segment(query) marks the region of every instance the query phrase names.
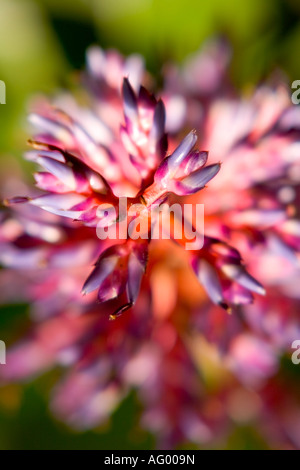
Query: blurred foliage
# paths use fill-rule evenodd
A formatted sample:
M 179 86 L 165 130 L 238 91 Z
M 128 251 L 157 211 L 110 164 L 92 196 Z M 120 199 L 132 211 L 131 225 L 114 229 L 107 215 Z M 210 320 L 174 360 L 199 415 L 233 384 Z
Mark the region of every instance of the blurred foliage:
M 232 80 L 238 87 L 246 87 L 259 81 L 278 68 L 283 69 L 291 81 L 300 78 L 298 51 L 300 43 L 300 4 L 298 0 L 115 0 L 0 0 L 0 79 L 5 81 L 7 89 L 7 105 L 0 105 L 0 172 L 8 166 L 13 158 L 19 158 L 24 150 L 27 134 L 25 124 L 25 118 L 29 99 L 36 92 L 53 93 L 68 82 L 71 71 L 84 65 L 84 50 L 92 43 L 99 43 L 103 48 L 114 47 L 125 53 L 139 52 L 145 55 L 147 67 L 155 74 L 159 74 L 163 63 L 169 60 L 181 61 L 190 53 L 197 49 L 205 39 L 218 35 L 227 37 L 233 48 L 233 59 L 231 69 Z M 0 449 L 69 449 L 73 448 L 88 449 L 125 449 L 152 448 L 155 441 L 137 427 L 139 406 L 133 394 L 128 397 L 113 417 L 107 428 L 81 434 L 72 432 L 52 418 L 48 410 L 47 401 L 52 375 L 48 374 L 32 384 L 24 386 L 10 386 L 0 390 Z M 27 307 L 22 305 L 0 309 L 0 338 L 10 344 L 27 322 Z M 227 448 L 265 448 L 265 444 L 253 429 L 236 428 L 227 444 Z
M 64 84 L 72 69 L 82 67 L 84 63 L 84 51 L 89 44 L 98 43 L 105 47 L 116 47 L 124 53 L 139 52 L 145 55 L 148 68 L 157 74 L 166 60 L 180 61 L 197 49 L 205 39 L 217 35 L 225 36 L 231 44 L 234 52 L 231 70 L 234 82 L 239 86 L 255 83 L 279 66 L 294 80 L 298 78 L 299 66 L 296 58 L 300 35 L 300 9 L 298 0 L 227 0 L 188 0 L 184 1 L 160 0 L 0 0 L 0 78 L 7 84 L 7 105 L 0 108 L 0 147 L 2 151 L 13 151 L 19 155 L 24 147 L 25 133 L 23 127 L 26 104 L 30 95 L 38 91 L 50 93 Z
M 66 449 L 71 450 L 132 450 L 153 448 L 154 438 L 138 427 L 139 408 L 133 392 L 123 402 L 119 408 L 113 415 L 109 422 L 92 431 L 77 432 L 54 420 L 50 413 L 47 401 L 49 388 L 53 387 L 55 371 L 47 374 L 33 383 L 24 385 L 13 385 L 0 389 L 0 417 L 1 421 L 0 434 L 0 450 L 20 449 L 25 450 L 62 450 Z

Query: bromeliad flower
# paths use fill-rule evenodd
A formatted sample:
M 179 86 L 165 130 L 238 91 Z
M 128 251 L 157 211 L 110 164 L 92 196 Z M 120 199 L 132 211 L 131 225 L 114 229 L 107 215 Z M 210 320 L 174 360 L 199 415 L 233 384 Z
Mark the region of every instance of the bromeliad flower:
M 121 198 L 128 196 L 125 192 L 121 194 L 115 174 L 112 179 L 106 170 L 106 180 L 98 170 L 99 166 L 93 165 L 95 142 L 91 149 L 91 153 L 87 152 L 78 136 L 87 137 L 90 133 L 61 111 L 55 111 L 56 120 L 50 122 L 49 116 L 42 119 L 48 134 L 29 142 L 34 149 L 26 156 L 38 164 L 45 170 L 35 175 L 37 187 L 47 192 L 32 198 L 17 197 L 8 202 L 13 203 L 28 203 L 54 214 L 69 218 L 89 227 L 119 225 L 124 220 L 124 215 L 120 213 Z M 125 125 L 120 126 L 120 137 L 129 156 L 132 167 L 138 171 L 141 177 L 140 188 L 136 188 L 136 194 L 127 199 L 126 208 L 130 221 L 142 213 L 148 214 L 153 207 L 168 200 L 169 195 L 185 196 L 198 192 L 220 171 L 220 163 L 206 165 L 208 154 L 194 149 L 197 139 L 195 130 L 189 133 L 169 156 L 167 152 L 167 138 L 165 132 L 165 111 L 163 103 L 141 87 L 137 96 L 128 79 L 124 77 L 122 89 Z M 111 318 L 115 317 L 135 303 L 143 275 L 146 269 L 148 246 L 151 236 L 149 227 L 147 243 L 132 239 L 109 248 L 102 252 L 93 271 L 84 285 L 82 293 L 87 294 L 98 289 L 98 301 L 103 302 L 120 297 L 126 287 L 127 298 L 124 305 L 118 308 Z M 241 258 L 237 255 L 234 260 L 218 266 L 227 278 L 235 280 L 245 287 L 263 294 L 263 289 L 255 282 L 241 265 Z M 219 291 L 219 296 L 212 295 L 206 275 L 202 275 L 204 268 L 200 268 L 201 261 L 196 270 L 199 280 L 210 293 L 212 300 L 228 309 L 223 297 L 221 284 L 215 275 L 214 289 Z M 64 144 L 50 143 L 51 139 L 56 139 L 62 127 L 69 130 L 72 151 L 66 150 Z M 134 206 L 140 206 L 137 210 L 132 218 L 132 210 Z M 118 157 L 111 154 L 111 161 L 116 162 Z M 159 223 L 158 219 L 149 224 Z M 210 250 L 205 246 L 205 253 Z M 77 149 L 73 148 L 77 141 Z M 209 283 L 213 283 L 212 275 Z
M 38 322 L 32 333 L 8 353 L 6 367 L 1 370 L 1 378 L 7 381 L 25 379 L 57 364 L 70 369 L 53 393 L 52 404 L 54 412 L 76 428 L 87 429 L 107 419 L 131 388 L 135 387 L 143 405 L 142 424 L 158 436 L 160 446 L 171 448 L 183 441 L 192 441 L 198 446 L 218 439 L 230 429 L 230 420 L 248 411 L 249 419 L 255 419 L 255 404 L 264 398 L 255 391 L 276 373 L 279 358 L 299 329 L 297 319 L 299 307 L 296 270 L 299 266 L 299 216 L 296 203 L 299 199 L 297 143 L 299 139 L 299 124 L 282 91 L 275 92 L 266 87 L 249 99 L 234 96 L 225 76 L 228 49 L 215 43 L 210 53 L 203 52 L 188 62 L 182 71 L 170 70 L 159 100 L 142 85 L 152 83 L 143 70 L 143 60 L 136 56 L 124 59 L 117 53 L 91 49 L 88 53 L 88 72 L 82 75 L 91 97 L 88 107 L 80 106 L 67 94 L 57 97 L 52 105 L 40 99 L 35 103 L 30 119 L 37 129 L 26 157 L 43 168 L 35 174 L 37 188 L 28 190 L 25 196 L 9 199 L 1 217 L 0 234 L 1 289 L 1 301 L 18 300 L 30 302 L 30 314 Z M 205 203 L 205 235 L 195 220 L 195 215 L 173 209 Z M 246 397 L 247 406 L 237 411 L 232 404 L 236 395 Z M 185 226 L 189 227 L 197 243 L 185 235 Z M 267 296 L 262 286 L 253 275 L 267 284 Z M 169 232 L 164 225 L 165 218 L 171 225 Z M 200 150 L 196 148 L 198 135 Z

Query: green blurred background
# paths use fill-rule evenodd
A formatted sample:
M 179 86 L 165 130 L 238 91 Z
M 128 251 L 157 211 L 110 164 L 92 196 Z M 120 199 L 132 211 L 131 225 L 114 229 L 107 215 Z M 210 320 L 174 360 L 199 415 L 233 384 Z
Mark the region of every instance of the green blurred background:
M 84 66 L 85 50 L 90 44 L 97 43 L 104 48 L 115 47 L 125 54 L 139 52 L 145 56 L 147 68 L 157 76 L 165 60 L 181 61 L 191 52 L 195 51 L 205 39 L 218 35 L 226 36 L 233 48 L 233 59 L 230 71 L 232 80 L 238 87 L 243 88 L 260 81 L 278 68 L 284 71 L 290 81 L 300 79 L 299 60 L 300 36 L 300 0 L 84 0 L 0 0 L 0 79 L 5 81 L 7 89 L 7 105 L 0 105 L 0 171 L 15 159 L 20 160 L 26 143 L 25 118 L 29 98 L 36 92 L 54 93 L 59 87 L 66 86 L 73 71 Z M 25 386 L 14 385 L 0 389 L 0 449 L 124 449 L 153 448 L 155 441 L 153 437 L 140 429 L 138 423 L 140 406 L 133 392 L 105 425 L 92 432 L 82 434 L 76 433 L 54 420 L 48 410 L 47 398 L 59 371 L 54 371 Z M 0 308 L 0 338 L 10 345 L 28 323 L 27 305 Z M 219 445 L 228 448 L 264 448 L 265 444 L 253 429 L 236 429 L 228 442 Z

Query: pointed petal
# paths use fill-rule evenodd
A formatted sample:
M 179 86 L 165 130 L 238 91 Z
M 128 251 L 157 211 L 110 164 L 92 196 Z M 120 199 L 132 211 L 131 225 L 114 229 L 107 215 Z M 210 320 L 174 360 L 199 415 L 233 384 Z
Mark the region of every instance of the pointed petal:
M 197 137 L 195 131 L 191 131 L 182 141 L 172 154 L 164 159 L 158 168 L 154 176 L 155 182 L 163 183 L 163 180 L 170 179 L 174 178 L 178 170 L 179 166 L 187 156 L 197 141 Z
M 46 207 L 50 208 L 51 207 L 56 208 L 62 210 L 67 210 L 71 209 L 76 205 L 86 200 L 86 197 L 78 194 L 69 193 L 65 194 L 48 194 L 40 196 L 31 200 L 30 203 L 39 207 L 46 208 Z
M 201 168 L 206 164 L 208 156 L 208 152 L 196 150 L 191 152 L 190 153 L 183 161 L 180 165 L 176 174 L 176 179 L 180 179 L 182 177 L 190 175 L 193 172 L 200 169 Z
M 53 136 L 58 140 L 69 146 L 73 146 L 74 140 L 69 130 L 53 119 L 47 118 L 37 114 L 33 113 L 28 116 L 29 121 L 35 126 L 43 131 L 48 133 Z
M 36 182 L 37 187 L 43 190 L 56 193 L 65 193 L 70 191 L 70 188 L 66 186 L 60 181 L 51 173 L 43 172 L 38 172 L 33 174 Z
M 37 162 L 67 186 L 72 190 L 75 190 L 77 186 L 74 174 L 71 168 L 66 164 L 51 158 L 43 156 L 39 156 L 37 159 Z
M 241 260 L 241 256 L 238 250 L 237 250 L 231 246 L 224 242 L 217 240 L 213 240 L 215 241 L 211 241 L 210 245 L 211 245 L 210 249 L 219 256 L 223 258 L 225 257 L 229 259 Z
M 156 100 L 152 94 L 143 86 L 141 86 L 139 91 L 138 98 L 138 104 L 139 108 L 141 108 L 151 110 L 149 109 L 154 110 L 156 105 Z
M 143 242 L 139 242 L 134 244 L 132 251 L 129 257 L 128 266 L 128 276 L 127 293 L 128 299 L 131 304 L 134 304 L 137 298 L 139 292 L 142 279 L 143 275 L 144 275 L 148 259 L 148 241 Z
M 106 302 L 106 301 L 114 299 L 120 296 L 124 290 L 126 285 L 126 279 L 124 280 L 120 278 L 121 279 L 116 279 L 116 277 L 111 275 L 106 279 L 105 280 L 101 285 L 98 292 L 98 300 L 101 302 Z
M 116 266 L 118 261 L 118 257 L 116 254 L 115 256 L 111 256 L 101 259 L 89 276 L 86 281 L 82 289 L 82 294 L 85 295 L 99 288 L 104 280 L 109 276 L 112 272 Z
M 86 201 L 86 197 L 78 194 L 66 193 L 55 193 L 53 194 L 48 194 L 29 200 L 30 204 L 34 205 L 51 213 L 65 217 L 74 219 L 78 219 L 80 217 L 82 210 L 80 211 L 72 208 L 78 204 Z
M 132 253 L 129 258 L 128 267 L 128 273 L 127 294 L 128 298 L 131 304 L 134 304 L 137 298 L 140 288 L 142 278 L 145 272 L 145 266 L 142 265 L 134 253 Z
M 231 279 L 235 281 L 242 286 L 248 289 L 261 295 L 265 295 L 265 290 L 261 284 L 249 274 L 243 266 L 234 264 L 226 264 L 221 267 L 224 274 Z
M 152 126 L 150 133 L 150 141 L 155 144 L 155 147 L 158 142 L 163 136 L 165 132 L 165 122 L 166 116 L 164 104 L 161 99 L 159 100 L 155 108 L 153 121 Z
M 177 166 L 181 163 L 191 150 L 194 146 L 197 140 L 197 136 L 195 131 L 193 130 L 185 137 L 179 145 L 174 151 L 168 158 L 169 167 L 170 171 L 176 170 Z
M 123 83 L 122 89 L 123 99 L 124 113 L 126 118 L 135 123 L 137 122 L 138 118 L 138 110 L 137 99 L 135 94 L 127 78 L 124 78 Z
M 145 132 L 149 132 L 151 128 L 153 120 L 155 105 L 156 107 L 156 100 L 153 95 L 148 92 L 144 87 L 140 87 L 138 98 L 138 107 L 139 121 L 142 128 Z
M 219 172 L 220 168 L 220 164 L 215 164 L 200 169 L 196 171 L 188 176 L 177 182 L 177 181 L 170 185 L 170 190 L 174 192 L 178 195 L 183 195 L 192 194 L 202 189 L 206 184 L 208 182 Z
M 253 302 L 253 296 L 252 294 L 249 290 L 242 286 L 236 283 L 230 282 L 230 285 L 226 288 L 228 289 L 223 289 L 225 299 L 231 304 L 234 305 L 242 305 L 249 304 Z
M 113 271 L 102 283 L 99 289 L 98 294 L 98 301 L 103 302 L 116 298 L 122 294 L 125 289 L 126 285 L 128 272 L 127 269 L 127 265 L 121 266 L 119 262 Z
M 211 264 L 204 259 L 200 259 L 202 260 L 197 260 L 194 264 L 194 269 L 198 278 L 200 282 L 203 286 L 211 300 L 216 304 L 222 305 L 224 302 L 224 300 L 221 283 L 216 270 Z

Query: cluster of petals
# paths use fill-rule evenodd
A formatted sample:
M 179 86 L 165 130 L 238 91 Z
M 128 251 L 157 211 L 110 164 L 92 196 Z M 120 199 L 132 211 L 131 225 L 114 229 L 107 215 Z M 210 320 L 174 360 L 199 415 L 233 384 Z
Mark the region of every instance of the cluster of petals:
M 84 106 L 68 93 L 61 93 L 50 103 L 42 97 L 35 100 L 29 119 L 35 130 L 25 157 L 40 168 L 34 175 L 36 187 L 6 200 L 0 221 L 1 302 L 28 302 L 35 325 L 33 331 L 10 350 L 0 378 L 4 382 L 25 380 L 59 364 L 67 369 L 53 394 L 51 404 L 54 413 L 76 428 L 87 429 L 106 421 L 132 388 L 136 389 L 143 407 L 141 424 L 156 434 L 160 447 L 171 448 L 181 442 L 193 442 L 199 446 L 221 441 L 230 431 L 232 423 L 258 422 L 270 446 L 279 442 L 284 446 L 299 447 L 291 417 L 297 408 L 296 395 L 289 404 L 276 377 L 282 355 L 289 351 L 292 340 L 300 337 L 299 312 L 300 189 L 300 111 L 291 103 L 287 88 L 281 84 L 260 86 L 251 96 L 239 96 L 229 82 L 227 73 L 230 51 L 223 42 L 210 42 L 202 51 L 188 58 L 181 68 L 169 64 L 164 69 L 164 87 L 154 95 L 154 79 L 145 71 L 142 58 L 136 55 L 124 59 L 118 52 L 92 47 L 87 54 L 87 69 L 81 77 L 89 93 L 89 104 Z M 142 215 L 146 217 L 160 204 L 205 204 L 203 246 L 185 251 L 185 239 L 156 240 L 151 238 L 151 223 L 146 236 L 139 239 L 98 239 L 96 230 L 99 225 L 118 228 L 124 223 L 119 210 L 126 199 L 127 225 Z M 269 399 L 275 386 L 281 391 L 273 400 Z M 272 425 L 262 425 L 267 418 Z

